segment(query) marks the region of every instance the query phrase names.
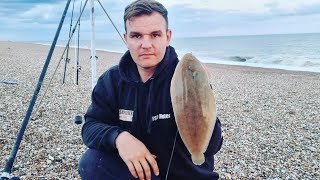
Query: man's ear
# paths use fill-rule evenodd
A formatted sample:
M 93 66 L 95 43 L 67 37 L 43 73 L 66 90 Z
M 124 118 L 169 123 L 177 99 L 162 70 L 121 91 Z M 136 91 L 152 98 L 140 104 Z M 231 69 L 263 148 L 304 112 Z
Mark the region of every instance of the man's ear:
M 172 30 L 170 29 L 168 29 L 166 34 L 167 40 L 167 46 L 171 45 L 170 44 L 171 39 L 172 35 Z
M 125 31 L 123 34 L 123 36 L 125 41 L 127 42 L 127 35 Z

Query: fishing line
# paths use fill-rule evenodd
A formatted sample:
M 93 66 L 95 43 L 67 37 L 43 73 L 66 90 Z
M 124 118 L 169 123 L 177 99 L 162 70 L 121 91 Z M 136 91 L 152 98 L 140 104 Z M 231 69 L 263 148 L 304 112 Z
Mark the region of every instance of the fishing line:
M 126 44 L 125 40 L 124 40 L 119 31 L 115 25 L 110 17 L 101 3 L 100 0 L 97 0 L 102 8 L 109 19 L 117 32 L 120 37 L 124 43 L 125 44 Z
M 170 168 L 170 167 L 172 160 L 175 147 L 176 143 L 177 133 L 178 135 L 178 129 L 177 129 L 174 140 L 174 142 L 171 154 L 170 159 L 169 161 L 167 170 L 165 180 L 167 180 Z

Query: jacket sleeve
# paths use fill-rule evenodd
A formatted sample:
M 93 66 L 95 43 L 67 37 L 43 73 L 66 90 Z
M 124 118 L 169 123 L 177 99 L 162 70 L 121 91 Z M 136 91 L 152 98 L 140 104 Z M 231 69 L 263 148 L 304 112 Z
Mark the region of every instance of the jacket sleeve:
M 223 141 L 223 139 L 221 127 L 221 123 L 218 117 L 217 117 L 213 133 L 210 140 L 208 147 L 205 153 L 206 156 L 212 156 L 218 152 L 221 148 Z
M 119 119 L 117 104 L 117 96 L 114 89 L 115 89 L 114 85 L 113 85 L 110 71 L 108 71 L 100 77 L 94 89 L 93 88 L 91 99 L 92 101 L 85 115 L 85 122 L 82 128 L 82 138 L 85 145 L 90 148 L 93 148 L 104 151 L 107 150 L 116 150 L 115 141 L 116 137 L 123 131 L 118 125 Z

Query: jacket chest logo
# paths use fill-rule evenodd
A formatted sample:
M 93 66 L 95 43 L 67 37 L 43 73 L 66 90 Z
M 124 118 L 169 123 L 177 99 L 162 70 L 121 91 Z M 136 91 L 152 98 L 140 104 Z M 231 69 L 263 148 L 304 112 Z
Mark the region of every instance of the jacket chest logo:
M 170 119 L 170 114 L 159 114 L 155 116 L 152 116 L 152 121 L 157 121 L 159 119 Z
M 134 111 L 131 110 L 119 109 L 119 119 L 123 121 L 125 121 L 132 122 L 133 114 Z

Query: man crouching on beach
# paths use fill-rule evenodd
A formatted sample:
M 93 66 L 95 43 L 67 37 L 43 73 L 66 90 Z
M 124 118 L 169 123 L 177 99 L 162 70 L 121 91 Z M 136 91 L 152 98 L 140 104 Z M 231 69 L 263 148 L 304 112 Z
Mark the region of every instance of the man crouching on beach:
M 125 8 L 124 16 L 125 30 L 124 36 L 128 50 L 121 59 L 118 65 L 107 70 L 99 79 L 92 93 L 92 102 L 85 116 L 86 121 L 82 129 L 82 137 L 85 145 L 89 148 L 80 160 L 78 169 L 82 179 L 106 179 L 111 180 L 148 179 L 165 179 L 168 171 L 168 179 L 175 180 L 193 180 L 197 179 L 206 180 L 218 179 L 218 174 L 214 170 L 214 155 L 219 151 L 222 143 L 220 122 L 218 118 L 207 150 L 205 154 L 205 163 L 199 166 L 193 164 L 189 153 L 178 134 L 169 172 L 168 167 L 177 129 L 173 112 L 170 95 L 170 84 L 178 59 L 174 48 L 170 44 L 172 33 L 168 26 L 167 9 L 161 4 L 153 0 L 138 0 L 133 2 Z

